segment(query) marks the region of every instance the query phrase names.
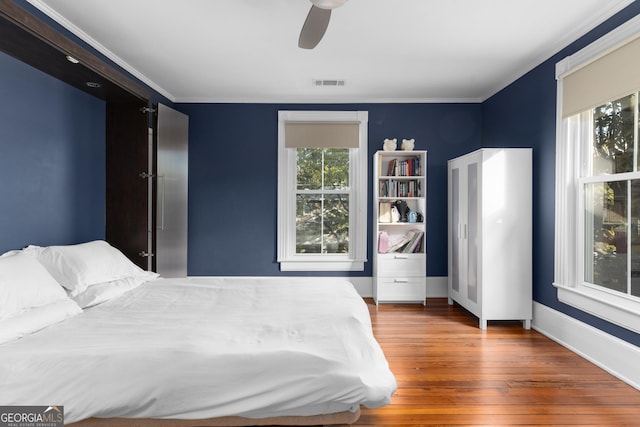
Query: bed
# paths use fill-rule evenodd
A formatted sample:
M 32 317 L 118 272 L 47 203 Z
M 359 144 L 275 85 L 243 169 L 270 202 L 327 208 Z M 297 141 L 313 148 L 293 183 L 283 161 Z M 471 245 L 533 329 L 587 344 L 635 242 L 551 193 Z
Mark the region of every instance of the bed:
M 286 425 L 351 424 L 357 420 L 361 406 L 375 408 L 388 404 L 397 385 L 382 351 L 374 337 L 367 306 L 349 282 L 337 279 L 318 285 L 285 278 L 203 278 L 167 279 L 138 269 L 107 243 L 99 241 L 80 245 L 52 247 L 31 247 L 3 255 L 0 259 L 0 405 L 63 405 L 66 423 L 81 427 L 114 425 L 125 426 Z M 12 298 L 12 291 L 41 287 L 44 282 L 50 285 L 47 292 L 37 289 L 37 298 L 50 291 L 52 301 L 14 309 L 29 297 Z M 53 314 L 50 306 L 62 307 Z

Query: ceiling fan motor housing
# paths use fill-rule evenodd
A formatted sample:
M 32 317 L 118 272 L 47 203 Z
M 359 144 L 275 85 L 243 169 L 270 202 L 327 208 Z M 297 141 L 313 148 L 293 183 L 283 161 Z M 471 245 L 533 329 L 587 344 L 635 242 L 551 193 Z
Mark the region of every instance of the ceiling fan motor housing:
M 313 5 L 319 8 L 331 10 L 341 6 L 346 3 L 347 0 L 310 0 Z

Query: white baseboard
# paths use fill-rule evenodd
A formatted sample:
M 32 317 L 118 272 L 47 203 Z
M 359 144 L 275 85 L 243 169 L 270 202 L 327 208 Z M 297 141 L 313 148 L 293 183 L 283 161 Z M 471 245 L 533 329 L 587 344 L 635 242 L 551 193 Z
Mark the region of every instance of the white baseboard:
M 591 362 L 640 391 L 640 369 L 638 369 L 638 361 L 640 361 L 640 348 L 560 312 L 542 304 L 534 302 L 533 307 L 533 318 L 532 327 L 541 333 Z
M 427 298 L 448 298 L 448 276 L 442 277 L 427 277 L 426 283 L 427 289 Z
M 354 286 L 360 295 L 364 298 L 371 298 L 373 295 L 373 282 L 372 277 L 345 277 L 345 279 L 349 280 Z

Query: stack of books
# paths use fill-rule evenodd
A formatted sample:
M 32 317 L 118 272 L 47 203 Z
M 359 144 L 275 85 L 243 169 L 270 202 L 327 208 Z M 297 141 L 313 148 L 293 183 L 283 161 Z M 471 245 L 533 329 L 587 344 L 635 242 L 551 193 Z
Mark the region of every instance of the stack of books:
M 422 176 L 422 166 L 419 157 L 414 158 L 410 158 L 405 160 L 391 159 L 389 162 L 387 169 L 387 176 Z
M 388 248 L 385 253 L 390 253 L 394 252 L 399 253 L 419 253 L 422 251 L 423 241 L 423 237 L 424 233 L 420 230 L 416 229 L 411 229 L 403 236 L 394 241 L 389 243 Z
M 393 179 L 380 181 L 379 188 L 379 197 L 421 197 L 421 193 L 420 182 L 417 180 L 408 180 L 399 181 Z

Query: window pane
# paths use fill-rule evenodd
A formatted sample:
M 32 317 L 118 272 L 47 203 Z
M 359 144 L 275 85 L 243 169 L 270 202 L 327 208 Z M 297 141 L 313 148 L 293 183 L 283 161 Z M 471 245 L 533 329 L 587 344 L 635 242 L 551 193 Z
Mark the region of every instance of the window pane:
M 323 233 L 324 241 L 324 249 L 323 253 L 349 253 L 349 196 L 343 193 L 339 195 L 329 195 L 325 196 L 324 222 L 324 229 Z
M 628 172 L 633 171 L 634 133 L 635 128 L 634 113 L 635 95 L 630 95 L 597 107 L 593 111 L 593 120 L 594 128 L 592 154 L 592 175 L 610 174 Z
M 297 195 L 296 218 L 296 254 L 349 253 L 349 197 L 346 193 L 336 195 L 325 195 L 324 201 L 321 195 Z
M 322 149 L 306 148 L 297 148 L 297 190 L 317 190 L 322 188 Z
M 306 194 L 296 194 L 296 254 L 326 254 L 349 253 L 349 194 L 326 194 L 340 190 L 349 190 L 349 149 L 326 149 L 298 148 L 297 153 L 297 190 Z
M 325 189 L 329 190 L 333 190 L 337 189 L 342 190 L 348 190 L 349 186 L 349 149 L 326 149 L 324 153 L 324 171 L 325 175 L 324 180 Z
M 307 253 L 316 254 L 321 253 L 322 247 L 322 200 L 320 195 L 297 195 L 296 200 L 296 253 L 301 254 Z
M 585 190 L 585 281 L 627 294 L 627 241 L 626 237 L 627 223 L 626 219 L 627 205 L 627 181 L 622 181 L 605 183 L 587 184 Z

